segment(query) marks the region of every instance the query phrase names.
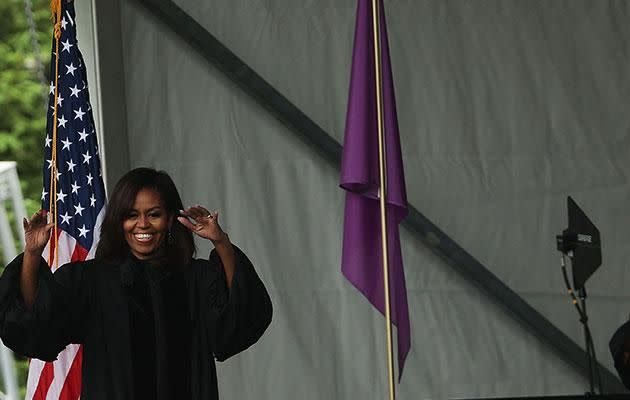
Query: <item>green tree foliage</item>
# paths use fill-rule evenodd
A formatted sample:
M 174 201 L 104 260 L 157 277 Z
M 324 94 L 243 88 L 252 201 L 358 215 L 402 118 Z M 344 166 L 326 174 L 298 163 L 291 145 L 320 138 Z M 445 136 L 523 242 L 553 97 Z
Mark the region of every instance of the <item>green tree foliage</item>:
M 44 65 L 44 71 L 49 75 L 52 23 L 50 16 L 49 0 L 32 0 L 34 21 L 41 54 L 35 54 L 33 48 L 23 0 L 0 0 L 0 15 L 2 19 L 0 26 L 0 160 L 10 160 L 18 162 L 18 171 L 28 212 L 32 213 L 39 208 L 42 183 L 43 147 L 46 124 L 46 101 L 44 96 L 47 90 L 38 77 L 37 66 L 37 57 Z
M 47 86 L 43 85 L 38 76 L 37 65 L 37 57 L 43 62 L 45 74 L 49 74 L 52 27 L 50 16 L 49 0 L 32 0 L 32 10 L 41 54 L 35 54 L 33 48 L 23 0 L 0 0 L 0 14 L 2 21 L 0 25 L 0 160 L 9 160 L 18 162 L 18 171 L 28 213 L 39 210 L 42 184 L 43 146 L 46 126 L 46 101 L 44 96 L 47 92 Z M 19 357 L 16 361 L 17 376 L 21 391 L 21 397 L 24 398 L 28 360 Z M 4 390 L 4 384 L 0 381 L 0 389 Z

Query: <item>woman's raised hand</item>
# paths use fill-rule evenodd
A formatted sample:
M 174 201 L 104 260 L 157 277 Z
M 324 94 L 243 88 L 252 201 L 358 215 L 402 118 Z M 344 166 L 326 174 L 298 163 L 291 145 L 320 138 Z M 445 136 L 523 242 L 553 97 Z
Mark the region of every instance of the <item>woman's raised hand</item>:
M 180 216 L 177 218 L 180 223 L 196 234 L 211 241 L 216 244 L 225 240 L 228 237 L 218 224 L 218 212 L 216 211 L 211 213 L 205 208 L 199 205 L 196 205 L 180 211 Z
M 231 288 L 232 282 L 236 268 L 235 253 L 234 247 L 231 244 L 228 236 L 221 228 L 218 223 L 218 212 L 210 212 L 202 206 L 197 205 L 180 211 L 180 215 L 178 221 L 196 234 L 212 241 L 223 265 L 225 273 L 228 288 Z
M 32 215 L 29 221 L 25 217 L 22 222 L 25 234 L 25 252 L 37 257 L 41 256 L 44 249 L 51 236 L 51 230 L 54 225 L 55 224 L 47 222 L 47 216 L 45 210 L 41 210 Z

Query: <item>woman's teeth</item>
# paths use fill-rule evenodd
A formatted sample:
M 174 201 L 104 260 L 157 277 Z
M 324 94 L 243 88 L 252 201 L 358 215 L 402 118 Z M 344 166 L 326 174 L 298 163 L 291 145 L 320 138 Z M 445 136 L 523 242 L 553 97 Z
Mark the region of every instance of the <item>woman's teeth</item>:
M 141 233 L 143 234 L 134 234 L 134 237 L 139 241 L 148 241 L 152 239 L 153 235 L 154 234 Z

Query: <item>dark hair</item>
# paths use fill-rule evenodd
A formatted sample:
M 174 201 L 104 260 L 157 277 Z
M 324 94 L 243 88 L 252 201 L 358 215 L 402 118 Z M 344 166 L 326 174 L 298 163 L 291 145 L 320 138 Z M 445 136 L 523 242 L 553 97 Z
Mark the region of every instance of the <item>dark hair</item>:
M 131 253 L 125 239 L 122 224 L 124 220 L 132 209 L 137 195 L 143 189 L 152 189 L 158 193 L 169 218 L 176 218 L 178 211 L 183 209 L 183 204 L 174 182 L 166 172 L 148 168 L 137 168 L 128 172 L 119 180 L 110 196 L 101 229 L 100 239 L 96 251 L 95 258 L 119 262 L 125 259 Z M 195 246 L 192 232 L 175 220 L 171 228 L 169 238 L 165 241 L 167 261 L 173 266 L 179 265 L 184 266 L 190 262 L 195 252 Z

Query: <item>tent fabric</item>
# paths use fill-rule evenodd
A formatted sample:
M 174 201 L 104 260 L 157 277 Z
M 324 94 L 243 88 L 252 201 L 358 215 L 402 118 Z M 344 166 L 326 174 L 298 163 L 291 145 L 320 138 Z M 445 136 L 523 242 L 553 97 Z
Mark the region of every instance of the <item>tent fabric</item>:
M 571 195 L 601 230 L 604 264 L 587 283 L 590 321 L 599 360 L 613 370 L 606 343 L 630 311 L 628 258 L 630 146 L 629 4 L 622 1 L 398 1 L 385 2 L 409 201 L 577 343 L 583 343 L 582 330 L 563 285 L 554 237 L 567 226 L 566 195 Z M 187 204 L 200 203 L 219 209 L 223 226 L 259 267 L 274 303 L 275 318 L 267 334 L 254 348 L 218 367 L 222 399 L 343 399 L 384 397 L 387 391 L 384 320 L 340 274 L 343 192 L 337 187 L 338 171 L 133 0 L 121 2 L 122 59 L 124 74 L 128 143 L 120 143 L 119 151 L 128 153 L 131 167 L 147 165 L 164 169 L 173 175 Z M 486 296 L 403 228 L 400 236 L 406 272 L 413 343 L 398 392 L 400 398 L 466 398 L 500 396 L 579 394 L 587 390 L 587 380 Z M 337 140 L 342 143 L 351 61 L 355 2 L 348 0 L 175 0 L 186 11 Z

